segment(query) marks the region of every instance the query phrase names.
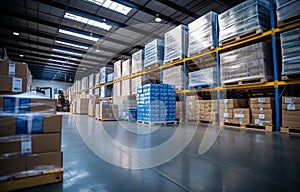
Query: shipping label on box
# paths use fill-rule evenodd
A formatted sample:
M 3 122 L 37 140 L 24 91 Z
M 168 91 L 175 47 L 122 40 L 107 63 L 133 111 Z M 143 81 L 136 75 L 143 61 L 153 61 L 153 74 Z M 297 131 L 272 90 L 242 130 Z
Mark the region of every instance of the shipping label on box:
M 285 104 L 300 104 L 300 97 L 291 97 L 283 96 L 282 99 L 282 103 Z

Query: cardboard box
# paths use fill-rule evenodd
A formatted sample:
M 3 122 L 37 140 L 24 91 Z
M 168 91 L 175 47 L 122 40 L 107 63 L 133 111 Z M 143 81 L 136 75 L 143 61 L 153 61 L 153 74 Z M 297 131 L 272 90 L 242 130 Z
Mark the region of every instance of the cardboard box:
M 233 117 L 233 122 L 237 124 L 250 124 L 251 119 L 250 116 L 250 109 L 248 108 L 235 108 L 237 109 L 233 109 L 234 116 Z
M 0 156 L 1 156 L 8 153 L 10 153 L 31 154 L 48 152 L 59 151 L 61 150 L 61 134 L 59 133 L 50 133 L 48 134 L 24 135 L 16 135 L 12 136 L 0 137 Z M 31 149 L 31 153 L 30 152 Z
M 282 117 L 282 121 L 287 121 L 296 122 L 300 122 L 300 119 L 298 115 L 287 115 L 283 114 Z
M 268 121 L 272 121 L 276 119 L 275 118 L 273 114 L 253 114 L 252 112 L 252 119 L 259 119 Z
M 282 110 L 282 115 L 291 115 L 300 116 L 300 111 L 292 111 L 286 110 Z
M 18 77 L 23 78 L 27 78 L 28 70 L 28 65 L 23 63 L 16 62 L 10 61 L 0 61 L 0 75 L 3 76 Z
M 252 118 L 252 124 L 261 125 L 274 125 L 274 122 L 271 120 L 265 120 L 256 118 Z
M 289 104 L 293 103 L 296 104 L 300 104 L 300 97 L 293 97 L 283 96 L 282 99 L 282 104 Z
M 261 109 L 252 109 L 251 107 L 251 113 L 254 114 L 273 114 L 273 110 L 271 109 L 263 109 L 265 108 Z
M 272 97 L 261 97 L 257 98 L 250 98 L 250 105 L 253 104 L 263 103 L 266 104 L 270 103 L 274 103 L 274 98 Z
M 300 110 L 300 104 L 295 104 L 291 103 L 293 104 L 282 104 L 282 108 L 283 110 L 294 111 Z
M 12 115 L 5 114 L 0 116 L 0 136 L 6 136 L 20 134 L 32 134 L 53 133 L 61 133 L 62 127 L 62 115 L 44 114 L 39 114 L 31 115 L 33 114 Z
M 286 121 L 282 121 L 282 126 L 285 127 L 300 128 L 300 122 Z
M 0 91 L 1 93 L 10 94 L 14 94 L 27 92 L 27 79 L 25 78 L 20 78 L 5 76 L 0 76 Z
M 229 119 L 233 119 L 233 109 L 220 109 L 220 120 Z
M 191 96 L 187 96 L 186 99 L 186 119 L 191 121 L 195 121 L 199 119 L 199 117 L 197 117 L 196 112 L 196 103 L 198 99 L 198 96 L 197 95 L 193 95 Z
M 250 108 L 253 109 L 274 109 L 274 103 L 253 103 L 255 104 L 251 103 L 250 104 Z
M 229 108 L 227 109 L 240 108 L 244 108 L 249 107 L 248 100 L 244 99 L 222 99 L 224 100 L 220 100 L 220 109 Z
M 10 158 L 0 158 L 0 176 L 6 176 L 17 173 L 21 172 L 26 170 L 26 161 L 25 156 L 13 156 Z
M 182 119 L 182 106 L 183 108 L 182 103 L 181 101 L 177 101 L 176 104 L 176 119 Z
M 26 113 L 30 112 L 31 113 L 35 112 L 44 113 L 56 114 L 56 109 L 57 101 L 56 99 L 42 98 L 34 98 L 24 97 L 16 95 L 0 95 L 0 111 L 11 113 L 18 113 L 23 112 L 21 113 Z M 16 104 L 20 103 L 19 104 L 19 105 Z
M 36 170 L 40 169 L 44 167 L 54 169 L 58 168 L 62 168 L 62 164 L 63 164 L 62 160 L 63 154 L 61 151 L 55 151 L 57 152 L 52 152 L 36 154 L 26 156 L 26 170 Z

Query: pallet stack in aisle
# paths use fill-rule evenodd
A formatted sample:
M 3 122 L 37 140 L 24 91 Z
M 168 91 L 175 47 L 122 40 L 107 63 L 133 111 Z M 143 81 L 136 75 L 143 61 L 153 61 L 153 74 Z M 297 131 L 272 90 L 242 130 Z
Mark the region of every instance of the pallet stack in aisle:
M 6 61 L 0 60 L 0 83 L 0 92 L 3 94 L 14 94 L 23 93 L 29 91 L 30 91 L 30 80 L 28 79 L 31 79 L 29 70 L 28 69 L 28 65 L 23 63 L 16 62 L 10 61 Z
M 220 54 L 220 60 L 221 80 L 222 86 L 239 85 L 243 85 L 249 83 L 263 83 L 273 79 L 273 68 L 272 61 L 271 48 L 270 44 L 262 42 L 254 44 L 234 50 Z
M 264 31 L 270 29 L 270 9 L 269 11 L 270 6 L 268 0 L 248 0 L 218 15 L 219 23 L 220 30 L 219 35 L 220 46 L 228 45 L 229 44 L 255 35 L 260 34 Z
M 93 117 L 95 117 L 95 112 L 96 104 L 99 104 L 100 103 L 99 100 L 98 96 L 95 94 L 94 95 L 90 95 L 88 106 L 88 116 Z
M 137 113 L 138 122 L 151 125 L 158 124 L 176 124 L 176 119 L 175 121 L 176 115 L 176 102 L 175 87 L 171 85 L 163 84 L 148 84 L 138 88 L 137 101 Z
M 199 97 L 196 95 L 191 95 L 186 97 L 186 120 L 191 121 L 197 121 L 199 120 L 199 116 L 197 116 L 198 106 L 197 101 L 198 103 Z
M 88 107 L 89 99 L 89 95 L 84 93 L 79 94 L 81 95 L 77 95 L 79 96 L 76 102 L 76 114 L 85 115 L 89 114 L 88 113 Z
M 300 97 L 291 97 L 286 96 L 282 97 L 282 123 L 281 132 L 291 133 L 295 132 L 296 133 L 300 133 Z
M 234 108 L 233 111 L 233 122 L 234 124 L 238 124 L 243 125 L 252 123 L 251 122 L 251 117 L 250 108 Z
M 187 52 L 188 38 L 188 27 L 184 25 L 180 25 L 165 33 L 164 38 L 164 64 L 168 63 L 173 61 L 182 59 Z
M 62 119 L 62 115 L 56 115 L 56 99 L 51 99 L 42 97 L 29 93 L 17 95 L 0 95 L 0 152 L 0 186 L 1 190 L 8 191 L 30 187 L 62 181 L 62 162 L 61 141 Z M 47 176 L 48 180 L 42 180 Z
M 117 112 L 112 101 L 101 101 L 100 104 L 96 104 L 95 111 L 95 117 L 97 120 L 106 121 L 115 121 L 116 119 Z
M 211 11 L 206 14 L 202 16 L 194 21 L 188 24 L 189 34 L 189 40 L 188 45 L 189 43 L 188 50 L 188 55 L 189 57 L 200 53 L 204 51 L 211 50 L 215 48 L 216 40 L 216 32 L 217 24 L 216 26 L 217 19 L 217 15 L 215 12 Z
M 239 115 L 237 115 L 242 113 L 239 113 L 239 108 L 245 108 L 249 107 L 248 102 L 248 100 L 244 99 L 222 99 L 224 100 L 220 100 L 220 123 L 224 125 L 224 124 L 229 123 L 234 123 L 241 124 L 238 120 L 237 122 L 238 116 L 242 117 L 241 116 L 243 115 Z M 236 117 L 235 116 L 235 114 L 237 114 Z M 237 119 L 235 120 L 233 119 Z
M 280 0 L 276 0 L 277 10 L 277 22 L 278 26 L 280 26 L 292 23 L 299 20 L 300 12 L 300 1 L 295 0 L 293 1 Z
M 297 78 L 299 78 L 300 70 L 299 60 L 300 54 L 299 49 L 300 51 L 300 41 L 299 43 L 300 35 L 300 28 L 298 28 L 282 33 L 280 36 L 281 43 L 282 63 L 282 79 L 285 80 L 289 80 Z

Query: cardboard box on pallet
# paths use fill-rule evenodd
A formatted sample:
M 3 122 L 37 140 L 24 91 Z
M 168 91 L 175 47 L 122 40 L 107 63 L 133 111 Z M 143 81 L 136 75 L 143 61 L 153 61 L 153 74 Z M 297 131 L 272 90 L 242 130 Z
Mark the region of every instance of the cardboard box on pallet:
M 23 114 L 13 115 L 6 113 L 4 114 L 0 114 L 0 136 L 18 135 L 21 134 L 32 134 L 53 133 L 60 133 L 62 128 L 62 115 L 44 114 L 38 114 L 40 113 L 32 114 Z
M 182 106 L 183 108 L 182 103 L 181 101 L 176 101 L 176 119 L 182 120 Z
M 90 98 L 89 100 L 88 107 L 88 115 L 91 117 L 95 117 L 95 110 L 96 104 L 99 104 L 100 102 L 98 97 L 96 95 L 94 98 Z
M 26 174 L 26 171 L 30 171 L 30 173 L 37 173 L 42 171 L 51 169 L 62 168 L 62 156 L 63 156 L 61 151 L 55 151 L 57 152 L 42 153 L 29 155 L 13 156 L 8 158 L 0 159 L 0 176 L 7 176 L 7 177 L 20 174 Z
M 36 95 L 29 94 L 25 93 L 27 94 L 13 95 L 0 95 L 0 112 L 15 113 L 29 113 L 33 112 L 44 113 L 50 113 L 55 114 L 56 112 L 56 107 L 57 101 L 56 99 L 52 99 L 40 97 L 36 97 Z
M 191 96 L 187 96 L 186 99 L 186 119 L 191 121 L 195 121 L 199 120 L 199 118 L 196 114 L 196 103 L 198 99 L 199 99 L 197 95 L 193 95 Z
M 285 127 L 300 128 L 300 117 L 299 119 L 300 113 L 300 97 L 289 97 L 286 96 L 282 97 L 282 126 Z
M 233 109 L 234 116 L 233 121 L 234 123 L 239 124 L 250 124 L 251 120 L 250 109 L 248 108 L 235 108 L 237 109 Z
M 100 102 L 99 115 L 99 119 L 104 120 L 116 120 L 114 113 L 114 109 L 113 105 L 114 106 L 112 101 L 102 101 Z
M 19 78 L 7 76 L 0 76 L 0 93 L 11 94 L 23 93 L 28 91 L 27 87 L 27 79 L 25 78 Z
M 196 115 L 201 121 L 201 119 L 205 119 L 205 107 L 204 100 L 197 100 L 196 103 Z
M 49 134 L 45 134 L 23 135 L 17 135 L 2 137 L 0 137 L 0 156 L 6 155 L 9 154 L 23 154 L 21 155 L 39 153 L 49 152 L 60 151 L 61 149 L 61 134 L 59 133 L 50 133 Z
M 224 99 L 220 100 L 220 109 L 224 109 L 228 108 L 226 109 L 240 108 L 244 108 L 249 106 L 248 104 L 248 100 L 246 99 Z
M 250 98 L 250 104 L 252 119 L 251 123 L 258 125 L 274 125 L 274 120 L 275 120 L 273 111 L 274 107 L 274 98 L 272 97 L 260 97 L 258 98 Z
M 118 79 L 122 77 L 122 61 L 120 60 L 114 63 L 114 80 Z

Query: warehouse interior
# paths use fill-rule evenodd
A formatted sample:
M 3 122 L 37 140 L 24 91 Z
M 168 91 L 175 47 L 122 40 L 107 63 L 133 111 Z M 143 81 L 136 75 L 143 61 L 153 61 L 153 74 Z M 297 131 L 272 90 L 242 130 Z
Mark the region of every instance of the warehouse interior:
M 199 191 L 298 191 L 300 175 L 300 118 L 300 1 L 270 0 L 183 0 L 5 0 L 0 8 L 1 19 L 0 46 L 0 191 Z

